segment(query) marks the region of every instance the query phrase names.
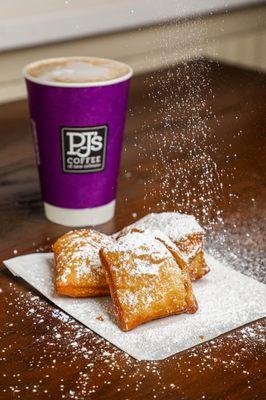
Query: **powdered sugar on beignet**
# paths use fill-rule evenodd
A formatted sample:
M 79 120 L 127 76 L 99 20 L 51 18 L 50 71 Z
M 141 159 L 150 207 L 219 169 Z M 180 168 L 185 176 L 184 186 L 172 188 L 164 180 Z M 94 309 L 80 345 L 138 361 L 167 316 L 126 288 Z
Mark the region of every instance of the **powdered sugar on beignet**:
M 119 323 L 122 330 L 129 330 L 140 324 L 150 320 L 184 312 L 196 312 L 197 306 L 192 290 L 188 272 L 181 267 L 163 242 L 157 239 L 152 231 L 142 232 L 131 231 L 126 235 L 120 238 L 110 246 L 103 248 L 100 252 L 102 263 L 106 271 L 111 293 L 115 304 Z
M 112 243 L 112 239 L 105 235 L 92 229 L 81 229 L 68 232 L 57 240 L 53 247 L 55 257 L 57 274 L 56 285 L 58 292 L 67 295 L 77 297 L 104 295 L 109 293 L 104 271 L 101 265 L 99 255 L 99 251 L 101 247 Z

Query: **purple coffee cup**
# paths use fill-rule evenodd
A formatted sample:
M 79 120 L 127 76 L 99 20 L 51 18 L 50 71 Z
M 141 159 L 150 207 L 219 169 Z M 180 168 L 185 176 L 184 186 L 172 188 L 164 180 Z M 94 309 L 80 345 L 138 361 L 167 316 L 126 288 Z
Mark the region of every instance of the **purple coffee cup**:
M 127 105 L 129 86 L 132 70 L 129 66 L 123 64 L 126 72 L 121 76 L 112 79 L 94 82 L 62 82 L 42 80 L 29 74 L 29 71 L 45 63 L 69 60 L 71 58 L 59 58 L 38 61 L 27 65 L 23 70 L 27 88 L 30 115 L 42 195 L 46 217 L 53 222 L 68 226 L 84 226 L 102 224 L 114 217 L 118 175 Z M 112 62 L 112 60 L 93 58 L 95 60 Z M 80 56 L 79 60 L 89 59 Z

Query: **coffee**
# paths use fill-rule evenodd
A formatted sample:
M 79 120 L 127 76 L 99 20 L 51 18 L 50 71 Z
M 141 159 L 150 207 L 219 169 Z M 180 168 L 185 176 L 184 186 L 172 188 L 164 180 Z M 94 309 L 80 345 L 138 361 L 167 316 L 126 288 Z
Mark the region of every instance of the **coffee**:
M 122 77 L 130 73 L 130 69 L 127 65 L 117 61 L 107 59 L 88 57 L 71 57 L 67 58 L 52 59 L 32 64 L 29 66 L 26 72 L 31 78 L 36 78 L 40 81 L 47 82 L 70 83 L 84 83 L 103 82 L 108 81 Z
M 127 104 L 128 93 L 132 69 L 127 65 L 117 61 L 88 57 L 77 57 L 73 56 L 36 61 L 24 67 L 23 71 L 26 82 L 29 100 L 30 116 L 35 146 L 45 212 L 48 219 L 54 222 L 69 226 L 84 226 L 102 224 L 113 218 L 115 209 L 117 182 Z

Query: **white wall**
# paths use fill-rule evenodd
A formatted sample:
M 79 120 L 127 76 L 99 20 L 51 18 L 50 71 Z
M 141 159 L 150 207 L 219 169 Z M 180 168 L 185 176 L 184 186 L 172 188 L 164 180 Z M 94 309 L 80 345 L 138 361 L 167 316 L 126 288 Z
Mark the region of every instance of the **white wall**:
M 48 57 L 75 55 L 89 55 L 113 58 L 129 63 L 133 67 L 135 74 L 175 64 L 183 60 L 201 56 L 205 56 L 245 66 L 251 68 L 266 70 L 266 54 L 265 50 L 266 34 L 266 6 L 241 9 L 228 13 L 221 13 L 188 20 L 176 20 L 166 23 L 123 31 L 119 31 L 106 35 L 89 36 L 59 43 L 52 42 L 42 46 L 32 46 L 0 52 L 0 103 L 25 98 L 25 87 L 21 72 L 23 66 L 31 61 Z
M 1 11 L 0 16 L 0 51 L 16 48 L 73 39 L 117 31 L 157 24 L 166 21 L 213 13 L 218 11 L 226 12 L 238 7 L 266 3 L 262 0 L 142 0 L 7 0 L 0 0 Z

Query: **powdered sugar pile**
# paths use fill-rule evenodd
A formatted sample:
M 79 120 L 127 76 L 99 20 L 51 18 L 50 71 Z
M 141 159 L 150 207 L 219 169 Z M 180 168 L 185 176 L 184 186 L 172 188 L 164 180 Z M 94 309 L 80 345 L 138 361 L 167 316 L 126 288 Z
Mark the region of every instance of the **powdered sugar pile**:
M 133 232 L 125 236 L 120 237 L 113 245 L 108 247 L 108 252 L 116 252 L 121 253 L 123 259 L 123 263 L 130 273 L 130 265 L 126 265 L 133 254 L 134 256 L 134 263 L 140 267 L 131 272 L 135 274 L 152 274 L 157 273 L 161 262 L 168 258 L 172 258 L 172 255 L 165 245 L 158 240 L 155 239 L 156 232 L 146 230 L 145 233 L 137 232 Z M 168 239 L 165 235 L 161 234 L 167 242 Z M 160 234 L 158 231 L 158 237 Z M 146 263 L 142 262 L 146 260 Z
M 182 214 L 177 212 L 164 212 L 160 213 L 154 213 L 148 214 L 134 223 L 124 228 L 119 232 L 113 235 L 114 238 L 120 237 L 135 229 L 136 230 L 144 231 L 145 233 L 157 238 L 167 245 L 169 249 L 173 249 L 175 253 L 178 253 L 179 257 L 186 262 L 190 262 L 197 253 L 202 249 L 204 230 L 198 223 L 195 218 L 191 215 Z M 186 244 L 182 243 L 183 240 Z M 193 236 L 197 234 L 197 237 Z
M 164 212 L 160 213 L 151 213 L 130 225 L 122 229 L 121 234 L 124 234 L 135 228 L 140 229 L 146 230 L 147 229 L 155 231 L 161 231 L 171 239 L 175 241 L 179 241 L 183 239 L 188 235 L 199 234 L 203 234 L 204 232 L 203 228 L 199 225 L 194 216 L 185 214 L 182 214 L 178 212 Z
M 261 202 L 259 206 L 254 205 L 254 202 L 250 199 L 240 206 L 234 214 L 227 218 L 222 226 L 216 226 L 216 230 L 209 230 L 206 240 L 206 247 L 211 254 L 217 258 L 224 260 L 228 263 L 236 270 L 261 282 L 266 283 L 266 262 L 265 239 L 265 220 L 264 216 L 266 212 L 266 208 L 263 202 L 263 195 L 257 200 Z M 249 207 L 252 211 L 251 218 L 243 218 L 245 211 Z

